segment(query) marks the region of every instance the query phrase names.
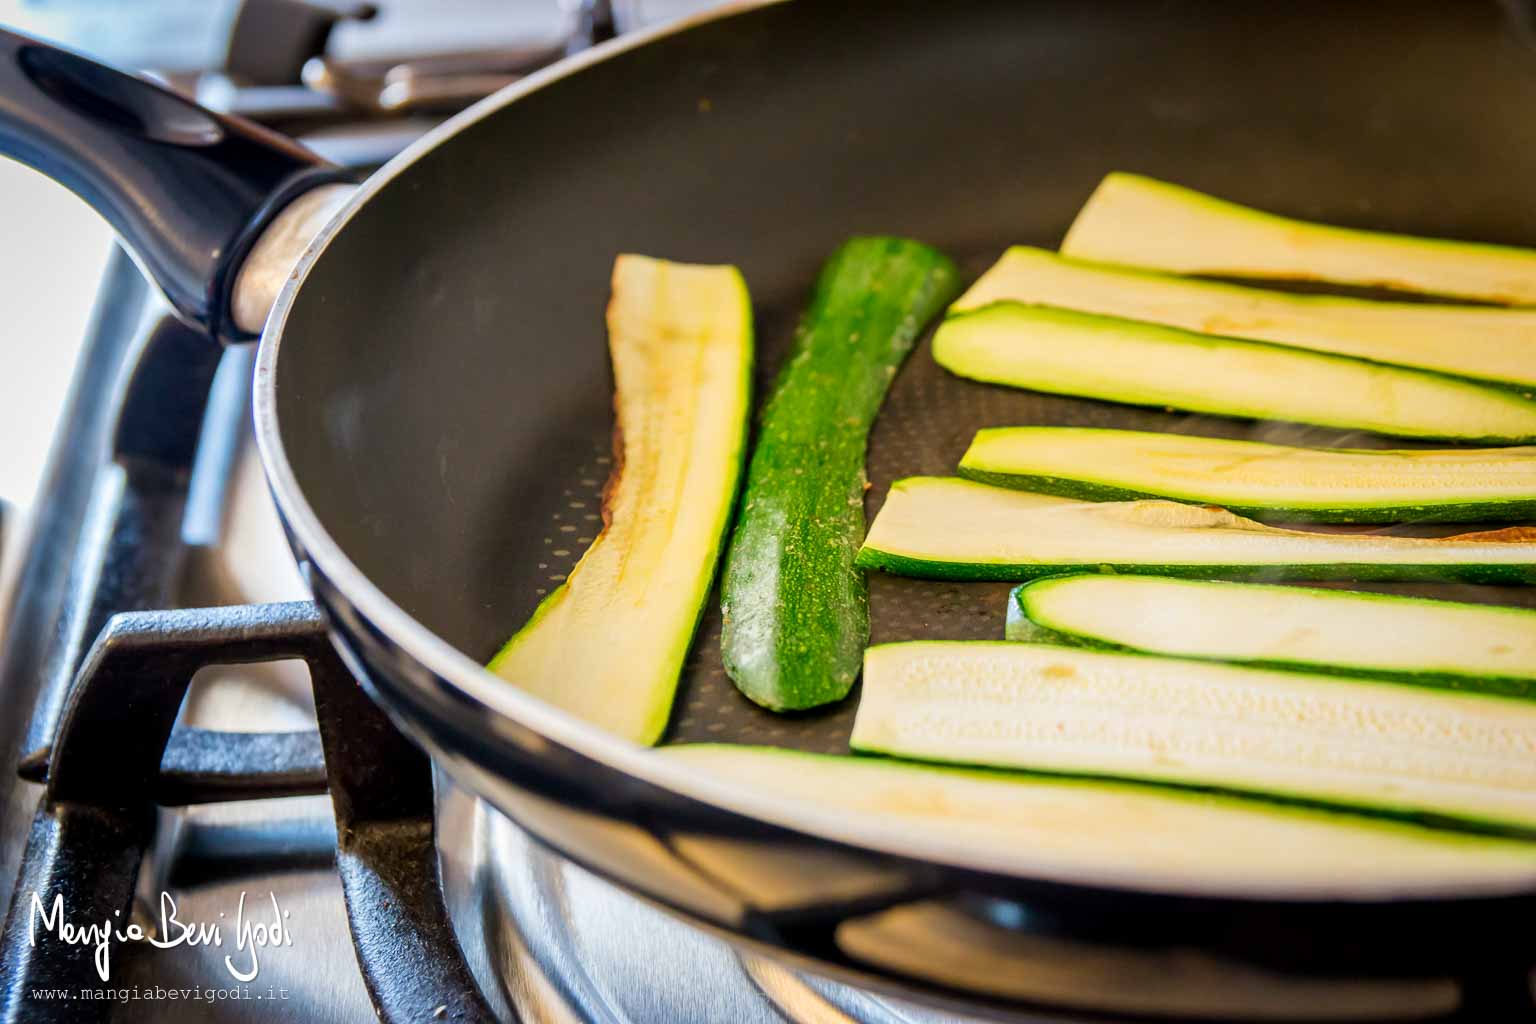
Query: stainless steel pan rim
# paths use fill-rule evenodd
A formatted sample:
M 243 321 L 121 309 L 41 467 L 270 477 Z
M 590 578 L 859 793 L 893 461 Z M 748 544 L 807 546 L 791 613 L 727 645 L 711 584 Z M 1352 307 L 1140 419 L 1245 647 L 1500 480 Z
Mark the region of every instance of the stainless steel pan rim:
M 329 581 L 393 642 L 486 714 L 506 717 L 575 752 L 652 785 L 716 807 L 799 832 L 874 851 L 1048 883 L 1140 891 L 1168 896 L 1272 900 L 1372 902 L 1400 899 L 1459 899 L 1527 894 L 1536 891 L 1536 867 L 1528 884 L 1472 883 L 1450 887 L 1432 881 L 1369 889 L 1343 882 L 1313 885 L 1232 886 L 1183 874 L 1165 875 L 1127 865 L 1119 871 L 1081 871 L 1048 864 L 1023 869 L 1017 856 L 1003 864 L 983 850 L 961 848 L 936 835 L 915 835 L 871 822 L 850 822 L 836 811 L 805 806 L 755 789 L 718 782 L 544 703 L 503 680 L 422 625 L 371 582 L 334 541 L 303 494 L 284 451 L 276 405 L 276 369 L 286 323 L 297 294 L 317 261 L 362 205 L 417 160 L 468 126 L 563 78 L 651 41 L 785 0 L 737 0 L 713 11 L 632 34 L 586 51 L 501 90 L 430 131 L 358 187 L 307 246 L 278 296 L 261 337 L 254 382 L 255 436 L 275 500 L 299 547 Z

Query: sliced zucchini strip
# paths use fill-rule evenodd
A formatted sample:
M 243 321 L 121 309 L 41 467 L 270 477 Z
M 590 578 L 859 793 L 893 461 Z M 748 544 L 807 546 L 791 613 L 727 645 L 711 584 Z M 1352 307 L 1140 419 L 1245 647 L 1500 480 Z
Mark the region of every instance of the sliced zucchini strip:
M 1107 175 L 1078 215 L 1061 246 L 1062 255 L 1085 260 L 1132 265 L 1168 271 L 1241 277 L 1317 280 L 1511 304 L 1536 304 L 1536 252 L 1525 248 L 1413 236 L 1324 225 L 1268 213 L 1140 175 L 1118 172 Z
M 1296 531 L 1265 526 L 1222 509 L 1158 500 L 1095 503 L 993 487 L 955 478 L 915 477 L 896 481 L 874 521 L 858 558 L 859 566 L 910 576 L 946 579 L 1021 580 L 1082 570 L 1214 578 L 1353 580 L 1462 580 L 1511 583 L 1536 582 L 1536 531 L 1522 527 L 1435 539 Z
M 1471 828 L 1536 834 L 1536 703 L 1390 683 L 1027 643 L 938 641 L 891 644 L 870 648 L 851 743 L 858 750 L 932 760 L 1203 787 L 1329 804 Z
M 1157 497 L 1220 505 L 1240 513 L 1266 519 L 1345 523 L 1396 522 L 1506 522 L 1536 519 L 1536 446 L 1483 449 L 1429 450 L 1320 449 L 1142 431 L 1065 427 L 1017 427 L 979 430 L 958 467 L 961 477 L 995 485 L 1078 498 L 1109 500 Z
M 615 263 L 607 326 L 616 387 L 616 464 L 605 493 L 603 529 L 562 585 L 555 589 L 490 664 L 491 670 L 522 688 L 609 731 L 639 743 L 654 743 L 664 730 L 683 663 L 711 583 L 743 460 L 749 412 L 753 344 L 750 305 L 744 280 L 734 267 L 688 265 L 624 254 Z
M 867 585 L 853 563 L 864 534 L 865 439 L 893 378 L 929 321 L 940 313 L 959 288 L 958 272 L 946 255 L 918 242 L 893 238 L 855 238 L 839 248 L 823 269 L 787 361 L 766 402 L 745 485 L 741 512 L 730 542 L 722 588 L 723 629 L 721 647 L 725 668 L 742 694 L 772 710 L 804 709 L 843 699 L 857 677 L 869 631 Z
M 953 374 L 971 379 L 1052 393 L 1263 420 L 1281 420 L 1412 437 L 1510 443 L 1536 439 L 1536 402 L 1503 388 L 1426 372 L 1261 342 L 1214 336 L 1138 321 L 1002 301 L 943 321 L 934 338 L 934 358 Z
M 814 819 L 840 835 L 852 834 L 904 853 L 1010 873 L 1149 888 L 1187 887 L 1249 893 L 1332 893 L 1358 898 L 1466 885 L 1498 887 L 1530 884 L 1536 877 L 1536 844 L 1443 831 L 1395 821 L 1224 796 L 1114 782 L 933 766 L 893 760 L 819 755 L 772 748 L 705 744 L 661 748 L 660 755 L 689 765 L 701 775 L 787 805 L 798 820 Z
M 1080 643 L 1174 656 L 1377 677 L 1521 697 L 1536 696 L 1536 610 L 1326 589 L 1185 580 L 1152 576 L 1074 575 L 1040 579 L 1015 590 L 1015 605 L 1035 625 Z
M 1028 584 L 1021 584 L 1010 591 L 1006 604 L 1003 637 L 1007 641 L 1069 644 L 1083 642 L 1065 634 L 1059 634 L 1035 623 L 1026 614 L 1018 599 L 1019 592 Z
M 1536 386 L 1536 311 L 1408 302 L 1392 302 L 1280 292 L 1071 259 L 1043 249 L 1015 245 L 950 308 L 958 313 L 1001 301 L 1017 301 L 1152 322 L 1204 333 L 1258 340 L 1525 387 Z

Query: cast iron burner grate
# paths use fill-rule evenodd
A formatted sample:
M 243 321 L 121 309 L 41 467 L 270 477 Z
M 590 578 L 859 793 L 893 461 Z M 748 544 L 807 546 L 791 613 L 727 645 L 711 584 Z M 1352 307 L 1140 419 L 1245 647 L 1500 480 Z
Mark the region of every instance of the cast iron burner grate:
M 244 419 L 210 414 L 202 427 L 219 354 L 157 305 L 128 259 L 117 252 L 109 267 L 47 483 L 35 510 L 38 526 L 19 580 L 0 667 L 0 689 L 13 704 L 1 746 L 20 756 L 20 774 L 45 786 L 29 827 L 7 820 L 6 835 L 26 834 L 0 947 L 0 1018 L 7 1022 L 106 1020 L 113 1003 L 30 999 L 31 990 L 99 987 L 89 946 L 29 940 L 31 893 L 49 907 L 58 894 L 75 921 L 128 920 L 141 863 L 154 836 L 158 807 L 330 792 L 337 825 L 335 854 L 359 966 L 374 1008 L 385 1021 L 494 1019 L 464 963 L 443 905 L 434 840 L 434 796 L 430 762 L 397 732 L 340 663 L 310 602 L 156 611 L 172 602 L 183 558 L 182 524 L 197 450 L 233 446 Z M 219 732 L 176 725 L 187 688 L 199 667 L 282 659 L 306 661 L 314 688 L 318 731 L 274 733 Z

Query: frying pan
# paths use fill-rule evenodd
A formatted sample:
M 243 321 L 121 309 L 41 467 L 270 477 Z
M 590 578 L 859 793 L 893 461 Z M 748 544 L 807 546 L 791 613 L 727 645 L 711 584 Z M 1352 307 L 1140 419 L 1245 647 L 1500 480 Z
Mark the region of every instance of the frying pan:
M 545 706 L 480 667 L 589 544 L 610 448 L 611 390 L 602 317 L 612 259 L 620 251 L 741 266 L 752 293 L 760 347 L 759 392 L 776 368 L 821 260 L 853 233 L 905 234 L 947 250 L 975 275 L 1009 243 L 1055 244 L 1096 181 L 1109 169 L 1138 170 L 1276 211 L 1334 222 L 1516 244 L 1536 244 L 1536 62 L 1520 8 L 1432 2 L 1161 3 L 990 0 L 802 2 L 748 7 L 622 39 L 535 76 L 453 118 L 356 189 L 295 145 L 33 40 L 0 35 L 0 149 L 51 173 L 99 206 L 186 319 L 231 343 L 265 324 L 254 385 L 258 443 L 291 544 L 343 657 L 378 703 L 451 774 L 567 857 L 737 942 L 860 984 L 1000 1011 L 1047 1001 L 1085 1012 L 1235 1016 L 1285 1009 L 1346 1017 L 1360 992 L 1427 1014 L 1455 1005 L 1454 980 L 1472 1008 L 1489 985 L 1527 1007 L 1536 891 L 1417 890 L 1365 897 L 1346 880 L 1304 892 L 1229 889 L 1146 874 L 1133 862 L 1106 876 L 1048 870 L 991 870 L 938 834 L 901 838 L 700 776 Z M 870 441 L 871 515 L 896 476 L 950 472 L 975 428 L 1002 424 L 1092 424 L 1363 447 L 1381 441 L 1333 431 L 1182 416 L 978 385 L 944 376 L 923 345 L 898 377 Z M 667 737 L 844 751 L 856 698 L 819 714 L 777 717 L 739 698 L 720 669 L 718 612 L 711 605 L 697 634 Z M 1006 587 L 872 578 L 872 640 L 997 637 Z M 1450 586 L 1414 589 L 1471 600 L 1531 603 L 1522 592 Z

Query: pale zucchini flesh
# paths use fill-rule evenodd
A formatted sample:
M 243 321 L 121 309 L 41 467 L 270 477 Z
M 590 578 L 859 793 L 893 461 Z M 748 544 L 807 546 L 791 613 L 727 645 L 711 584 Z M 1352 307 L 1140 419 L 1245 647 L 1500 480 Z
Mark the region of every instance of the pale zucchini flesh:
M 1311 532 L 1269 527 L 1218 508 L 1158 500 L 1091 502 L 1000 488 L 954 478 L 914 477 L 894 482 L 869 531 L 858 559 L 859 566 L 910 576 L 945 579 L 1022 580 L 1072 571 L 1108 571 L 1196 577 L 1283 580 L 1463 580 L 1502 583 L 1536 582 L 1536 534 L 1526 527 L 1440 539 Z
M 1193 331 L 1276 343 L 1528 388 L 1536 385 L 1536 311 L 1297 294 L 1076 260 L 1042 249 L 1015 245 L 950 308 L 957 313 L 1002 301 L 1044 305 L 1157 323 Z
M 1019 613 L 1035 626 L 1076 643 L 1171 656 L 1395 679 L 1405 682 L 1526 698 L 1536 696 L 1536 610 L 1326 589 L 1187 580 L 1148 576 L 1074 575 L 1046 578 L 1017 588 L 1013 599 Z M 1022 638 L 1023 624 L 1016 622 L 1009 636 Z
M 490 664 L 492 671 L 527 691 L 613 733 L 642 744 L 656 743 L 664 730 L 683 663 L 711 583 L 742 465 L 749 412 L 753 345 L 750 305 L 744 281 L 734 267 L 686 265 L 625 254 L 616 261 L 607 323 L 616 389 L 616 467 L 604 497 L 605 526 L 562 585 L 553 591 Z
M 1422 237 L 1325 225 L 1272 214 L 1141 175 L 1118 172 L 1107 175 L 1077 216 L 1060 248 L 1063 255 L 1085 260 L 1131 265 L 1175 272 L 1239 277 L 1317 280 L 1518 305 L 1536 304 L 1536 251 L 1517 247 Z
M 939 641 L 882 645 L 867 651 L 862 695 L 850 743 L 856 750 L 938 761 L 1209 788 L 1340 806 L 1465 828 L 1536 835 L 1536 702 L 1391 683 L 1028 643 Z
M 1280 420 L 1417 438 L 1512 443 L 1536 439 L 1536 403 L 1509 389 L 1421 371 L 1262 342 L 1214 336 L 1139 321 L 1001 301 L 945 320 L 934 336 L 933 355 L 940 365 L 960 377 L 1032 390 L 1134 404 L 1263 420 Z
M 1220 505 L 1245 515 L 1280 520 L 1347 523 L 1390 522 L 1510 522 L 1536 519 L 1536 446 L 1439 450 L 1316 449 L 1246 441 L 1140 431 L 1066 427 L 1016 427 L 979 430 L 959 465 L 960 476 L 993 485 L 1095 500 L 1119 500 L 1154 497 Z
M 1536 876 L 1536 844 L 1430 829 L 1407 823 L 1218 795 L 1119 783 L 934 766 L 877 758 L 818 755 L 772 748 L 703 744 L 661 748 L 661 756 L 689 765 L 703 776 L 788 804 L 800 820 L 816 814 L 843 835 L 851 832 L 903 852 L 995 871 L 1113 885 L 1295 895 L 1327 893 L 1355 899 L 1463 886 L 1496 887 L 1528 885 Z

